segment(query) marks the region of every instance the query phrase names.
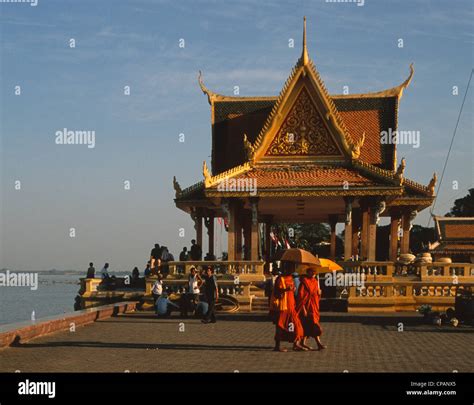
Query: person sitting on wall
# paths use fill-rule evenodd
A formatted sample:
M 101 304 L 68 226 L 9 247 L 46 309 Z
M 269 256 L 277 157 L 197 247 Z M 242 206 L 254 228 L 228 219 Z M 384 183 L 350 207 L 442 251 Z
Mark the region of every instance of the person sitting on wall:
M 110 278 L 110 276 L 108 272 L 109 267 L 109 263 L 105 263 L 105 264 L 102 270 L 101 269 L 102 279 L 104 279 L 105 280 Z
M 144 271 L 144 276 L 147 277 L 151 275 L 152 273 L 151 267 L 151 263 L 149 262 L 147 262 L 147 265 Z
M 189 259 L 189 254 L 187 248 L 188 247 L 183 247 L 183 249 L 180 253 L 179 257 L 179 261 L 183 262 L 184 261 L 188 261 Z M 185 269 L 186 268 L 182 265 L 180 265 L 177 270 L 179 274 L 184 273 Z
M 216 257 L 208 252 L 204 258 L 204 261 L 215 261 L 216 259 Z
M 159 268 L 161 260 L 161 255 L 162 251 L 160 246 L 159 244 L 155 244 L 153 249 L 151 251 L 150 256 L 150 260 L 151 268 L 154 269 L 158 267 Z
M 140 275 L 139 276 L 139 271 L 138 267 L 134 267 L 134 269 L 132 271 L 131 285 L 134 286 L 136 286 L 138 284 Z

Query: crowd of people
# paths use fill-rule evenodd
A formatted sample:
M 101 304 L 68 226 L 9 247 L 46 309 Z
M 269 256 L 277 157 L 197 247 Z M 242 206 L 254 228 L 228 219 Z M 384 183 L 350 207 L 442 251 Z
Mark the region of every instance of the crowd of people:
M 274 337 L 275 343 L 274 350 L 281 352 L 288 351 L 280 345 L 283 341 L 293 343 L 293 350 L 298 351 L 314 350 L 308 343 L 308 338 L 314 338 L 317 346 L 317 351 L 325 348 L 320 339 L 322 332 L 319 306 L 321 295 L 321 291 L 314 267 L 308 266 L 305 274 L 300 276 L 296 271 L 296 263 L 282 261 L 280 270 L 274 270 L 266 288 L 266 294 L 269 298 L 270 316 L 276 328 Z M 216 323 L 216 304 L 219 297 L 219 289 L 213 267 L 209 264 L 199 273 L 196 267 L 191 266 L 185 285 L 178 304 L 171 301 L 167 292 L 163 285 L 163 280 L 169 273 L 168 262 L 175 259 L 166 247 L 156 243 L 150 254 L 150 258 L 144 271 L 144 276 L 156 275 L 156 279 L 152 288 L 153 301 L 156 313 L 161 316 L 169 316 L 173 310 L 180 311 L 182 317 L 187 317 L 189 312 L 202 316 L 202 323 Z M 179 256 L 180 261 L 202 261 L 202 248 L 192 239 L 190 251 L 185 246 Z M 109 275 L 109 263 L 105 263 L 101 271 L 101 278 L 108 283 L 114 276 Z M 140 278 L 140 271 L 136 266 L 131 272 L 131 284 L 137 283 Z M 87 272 L 87 278 L 95 278 L 95 271 L 94 264 L 90 263 Z M 209 257 L 207 260 L 216 260 Z
M 157 276 L 152 288 L 152 294 L 156 313 L 161 316 L 169 316 L 173 310 L 180 310 L 182 317 L 187 317 L 189 312 L 202 315 L 202 323 L 216 323 L 216 304 L 219 294 L 217 280 L 212 266 L 207 266 L 199 275 L 196 267 L 192 266 L 185 287 L 178 305 L 170 300 L 167 292 L 163 287 L 163 280 L 169 273 L 168 262 L 175 260 L 166 246 L 161 246 L 157 243 L 151 251 L 149 260 L 144 271 L 144 277 L 153 275 Z M 189 252 L 185 246 L 179 257 L 180 261 L 202 261 L 202 249 L 193 238 Z M 115 276 L 109 274 L 109 263 L 105 263 L 101 271 L 101 278 L 106 286 L 114 284 Z M 138 285 L 140 278 L 140 270 L 135 266 L 129 279 L 130 286 Z M 93 263 L 90 262 L 86 278 L 96 278 L 96 271 Z M 215 257 L 208 253 L 205 258 L 206 261 L 215 260 Z M 184 268 L 178 268 L 178 273 L 184 273 Z
M 184 290 L 181 294 L 179 305 L 171 301 L 168 294 L 163 287 L 163 275 L 159 272 L 152 288 L 152 293 L 156 313 L 161 316 L 169 316 L 173 310 L 179 310 L 183 318 L 187 317 L 189 312 L 193 312 L 196 315 L 202 315 L 202 323 L 216 323 L 216 303 L 219 297 L 219 290 L 213 267 L 207 266 L 200 275 L 193 265 L 190 270 Z

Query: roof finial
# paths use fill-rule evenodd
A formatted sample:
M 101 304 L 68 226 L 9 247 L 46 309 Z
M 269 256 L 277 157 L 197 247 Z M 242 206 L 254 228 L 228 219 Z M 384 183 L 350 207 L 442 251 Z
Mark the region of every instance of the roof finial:
M 306 16 L 304 16 L 304 21 L 303 38 L 303 42 L 302 59 L 303 65 L 306 65 L 308 63 L 309 59 L 307 48 L 306 33 Z

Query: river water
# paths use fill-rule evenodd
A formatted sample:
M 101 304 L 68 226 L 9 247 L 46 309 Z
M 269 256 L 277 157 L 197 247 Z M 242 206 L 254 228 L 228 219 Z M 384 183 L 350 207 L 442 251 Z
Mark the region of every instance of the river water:
M 36 320 L 47 316 L 56 315 L 74 311 L 74 299 L 79 289 L 79 274 L 75 275 L 56 275 L 38 272 L 38 290 L 32 290 L 28 287 L 24 287 L 0 286 L 0 324 L 6 324 L 24 321 L 31 320 L 33 311 Z

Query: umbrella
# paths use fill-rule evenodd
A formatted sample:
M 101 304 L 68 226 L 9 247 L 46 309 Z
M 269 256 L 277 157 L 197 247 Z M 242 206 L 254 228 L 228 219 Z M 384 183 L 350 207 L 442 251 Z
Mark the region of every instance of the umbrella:
M 300 275 L 305 275 L 307 274 L 307 270 L 310 268 L 314 270 L 315 274 L 329 273 L 332 271 L 327 267 L 326 267 L 315 265 L 310 265 L 300 264 L 296 266 L 296 272 Z
M 343 268 L 339 265 L 333 261 L 329 259 L 323 258 L 319 258 L 319 259 L 321 266 L 329 268 L 330 271 L 343 271 Z
M 335 271 L 343 271 L 343 268 L 336 263 L 331 260 L 322 258 L 318 258 L 320 264 L 301 264 L 297 265 L 296 270 L 297 274 L 306 274 L 308 268 L 312 268 L 316 274 L 329 273 Z
M 291 262 L 299 264 L 314 265 L 321 266 L 319 259 L 309 252 L 305 250 L 296 248 L 292 248 L 285 251 L 281 257 L 281 261 Z

